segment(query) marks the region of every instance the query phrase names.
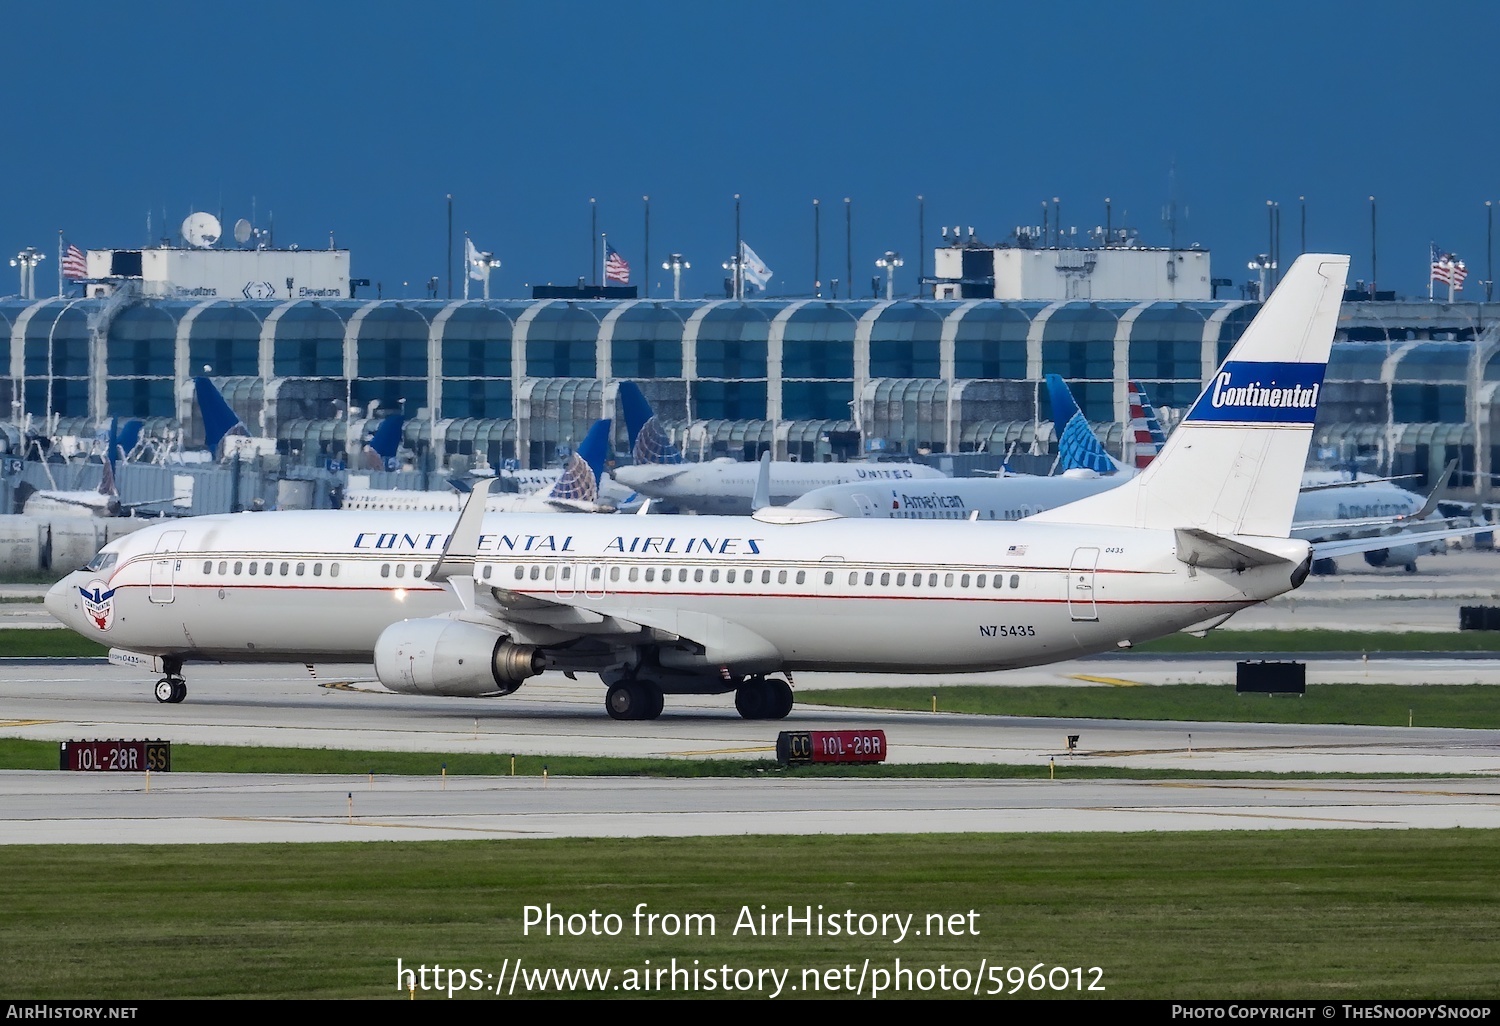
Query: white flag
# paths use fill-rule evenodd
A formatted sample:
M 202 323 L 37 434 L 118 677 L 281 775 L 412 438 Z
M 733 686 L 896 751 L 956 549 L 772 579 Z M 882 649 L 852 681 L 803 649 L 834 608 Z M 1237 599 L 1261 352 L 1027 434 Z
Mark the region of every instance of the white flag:
M 466 250 L 466 262 L 469 278 L 481 281 L 486 278 L 486 262 L 471 240 L 466 236 L 465 240 Z
M 741 241 L 741 262 L 743 279 L 763 292 L 773 273 L 769 267 L 764 263 L 746 243 Z

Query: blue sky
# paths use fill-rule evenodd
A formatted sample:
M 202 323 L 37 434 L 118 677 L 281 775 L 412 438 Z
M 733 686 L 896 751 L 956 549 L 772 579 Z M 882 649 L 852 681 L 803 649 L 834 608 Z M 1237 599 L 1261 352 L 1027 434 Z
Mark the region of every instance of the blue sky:
M 854 295 L 868 295 L 876 257 L 893 248 L 905 257 L 897 289 L 915 289 L 918 194 L 924 195 L 929 251 L 942 224 L 971 226 L 988 241 L 1041 218 L 1041 202 L 1060 197 L 1063 223 L 1083 231 L 1104 221 L 1104 196 L 1147 244 L 1167 244 L 1162 212 L 1176 188 L 1179 242 L 1211 249 L 1216 276 L 1247 280 L 1246 260 L 1267 247 L 1267 199 L 1280 201 L 1283 262 L 1299 250 L 1299 196 L 1306 196 L 1308 248 L 1352 253 L 1351 278 L 1371 277 L 1370 195 L 1377 196 L 1379 286 L 1425 296 L 1429 241 L 1468 260 L 1471 299 L 1486 272 L 1485 199 L 1500 200 L 1493 80 L 1482 75 L 1500 28 L 1500 5 L 1363 3 L 818 3 L 371 3 L 267 0 L 259 3 L 35 4 L 8 10 L 7 204 L 0 219 L 0 247 L 47 250 L 38 283 L 54 283 L 57 229 L 82 248 L 142 245 L 150 210 L 154 237 L 195 209 L 274 222 L 278 244 L 326 245 L 330 231 L 353 252 L 353 274 L 383 282 L 385 296 L 420 295 L 429 275 L 446 276 L 446 194 L 454 194 L 455 227 L 505 262 L 491 283 L 495 295 L 525 295 L 525 283 L 569 283 L 591 272 L 590 197 L 597 199 L 599 226 L 641 276 L 644 195 L 651 195 L 652 294 L 671 289 L 660 263 L 673 250 L 690 259 L 685 295 L 717 292 L 734 245 L 734 193 L 742 194 L 743 235 L 775 273 L 771 294 L 809 293 L 813 276 L 813 198 L 822 199 L 822 277 L 846 279 L 844 196 L 852 199 Z

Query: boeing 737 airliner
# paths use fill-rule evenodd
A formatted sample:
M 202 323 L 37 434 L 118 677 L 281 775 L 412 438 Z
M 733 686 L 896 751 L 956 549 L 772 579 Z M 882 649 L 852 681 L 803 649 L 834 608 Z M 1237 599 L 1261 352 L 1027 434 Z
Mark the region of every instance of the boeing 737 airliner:
M 88 569 L 70 575 L 48 592 L 48 609 L 78 632 L 162 673 L 156 697 L 177 702 L 184 696 L 183 665 L 190 660 L 286 661 L 373 660 L 380 683 L 397 692 L 476 697 L 506 695 L 545 669 L 598 673 L 607 687 L 605 707 L 618 720 L 659 716 L 665 694 L 735 692 L 737 709 L 747 718 L 784 718 L 792 706 L 791 672 L 834 669 L 890 673 L 1002 669 L 1054 662 L 1221 623 L 1237 610 L 1299 587 L 1309 571 L 1309 544 L 1288 536 L 1349 262 L 1347 256 L 1300 256 L 1150 467 L 1116 489 L 1016 522 L 850 520 L 824 511 L 763 509 L 751 518 L 595 517 L 484 513 L 482 485 L 460 515 L 313 511 L 208 516 L 138 532 L 109 545 Z

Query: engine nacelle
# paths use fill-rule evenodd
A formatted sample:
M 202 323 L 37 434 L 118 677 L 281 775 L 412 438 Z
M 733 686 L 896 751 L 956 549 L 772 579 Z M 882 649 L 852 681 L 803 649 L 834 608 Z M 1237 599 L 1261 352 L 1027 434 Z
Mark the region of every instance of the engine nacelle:
M 528 678 L 541 672 L 545 659 L 535 646 L 516 645 L 498 631 L 462 621 L 441 618 L 405 619 L 385 629 L 376 642 L 374 656 L 376 676 L 384 687 L 399 693 L 461 697 L 503 696 L 513 692 Z
M 1407 567 L 1414 566 L 1419 555 L 1427 555 L 1433 551 L 1430 546 L 1406 545 L 1382 549 L 1371 550 L 1364 553 L 1365 562 L 1374 567 Z

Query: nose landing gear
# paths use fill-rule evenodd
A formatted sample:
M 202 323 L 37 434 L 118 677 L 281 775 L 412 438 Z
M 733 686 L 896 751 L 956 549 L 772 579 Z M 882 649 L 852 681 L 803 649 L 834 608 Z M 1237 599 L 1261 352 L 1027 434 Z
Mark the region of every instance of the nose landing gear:
M 158 702 L 175 704 L 180 703 L 185 699 L 187 692 L 185 680 L 179 676 L 165 676 L 157 682 L 154 692 Z

